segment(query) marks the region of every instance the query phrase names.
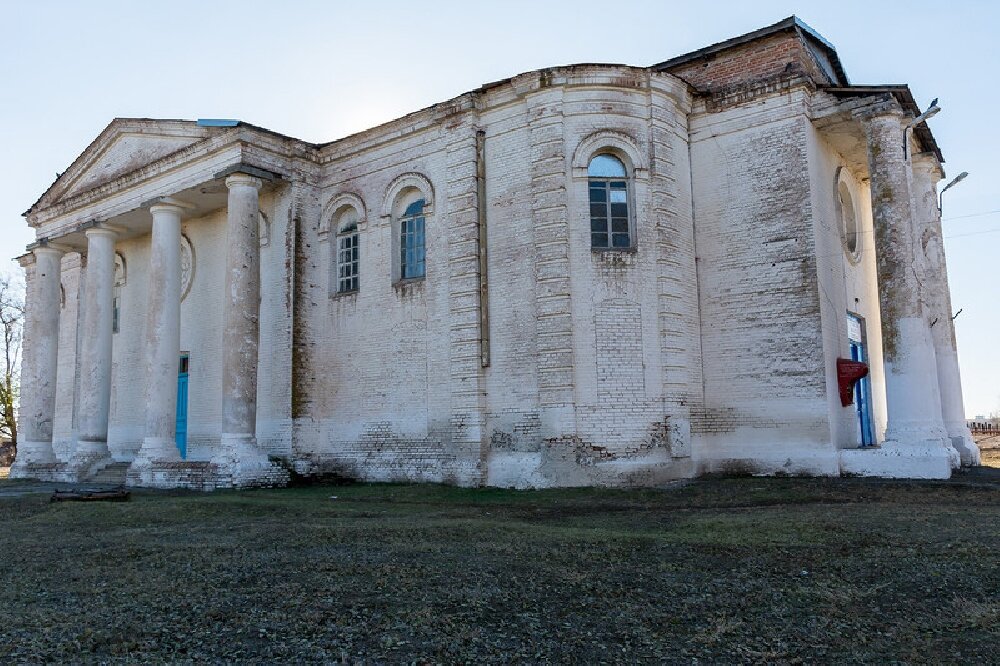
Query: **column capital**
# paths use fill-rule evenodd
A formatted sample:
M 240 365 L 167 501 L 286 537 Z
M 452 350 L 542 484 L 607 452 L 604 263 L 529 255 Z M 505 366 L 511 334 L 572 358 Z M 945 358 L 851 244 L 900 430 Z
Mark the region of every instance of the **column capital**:
M 49 245 L 40 245 L 31 249 L 30 253 L 35 255 L 37 257 L 44 255 L 60 259 L 65 252 L 63 249 Z
M 901 122 L 907 115 L 903 108 L 895 98 L 890 96 L 886 99 L 875 101 L 852 111 L 852 115 L 856 118 L 862 121 L 870 121 L 879 118 L 896 118 Z
M 147 203 L 151 214 L 155 215 L 159 212 L 174 212 L 180 216 L 184 211 L 194 209 L 194 205 L 169 196 L 159 198 Z
M 227 176 L 225 182 L 227 188 L 232 189 L 233 187 L 244 186 L 252 187 L 259 191 L 263 185 L 263 180 L 255 176 L 240 172 L 236 172 Z
M 117 238 L 119 234 L 117 230 L 104 226 L 95 226 L 84 230 L 85 236 L 89 239 L 97 237 L 106 237 L 113 240 Z

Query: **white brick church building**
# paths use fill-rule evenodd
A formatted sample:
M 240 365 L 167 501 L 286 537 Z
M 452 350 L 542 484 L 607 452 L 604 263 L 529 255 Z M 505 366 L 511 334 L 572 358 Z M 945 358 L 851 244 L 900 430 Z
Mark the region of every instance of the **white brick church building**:
M 364 480 L 414 480 L 490 486 L 650 485 L 716 471 L 784 474 L 944 477 L 979 458 L 965 424 L 936 192 L 944 160 L 906 85 L 850 85 L 832 45 L 794 18 L 650 67 L 582 64 L 523 73 L 341 140 L 315 145 L 236 121 L 114 120 L 25 214 L 37 237 L 20 259 L 28 284 L 20 445 L 13 476 L 87 481 L 115 471 L 131 485 L 208 488 L 284 483 L 290 475 L 333 473 Z

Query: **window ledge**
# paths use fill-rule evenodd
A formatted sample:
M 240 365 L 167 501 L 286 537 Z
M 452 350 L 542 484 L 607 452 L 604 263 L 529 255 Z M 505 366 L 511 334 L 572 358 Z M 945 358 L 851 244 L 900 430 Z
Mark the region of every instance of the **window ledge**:
M 352 299 L 358 295 L 360 290 L 358 289 L 347 291 L 337 291 L 332 294 L 332 298 L 337 299 Z
M 634 247 L 622 248 L 603 248 L 591 247 L 592 253 L 601 255 L 610 254 L 637 254 L 637 247 L 633 246 Z
M 423 285 L 426 280 L 426 276 L 420 276 L 422 277 L 408 278 L 398 280 L 392 284 L 393 289 L 402 295 L 405 295 L 422 292 L 423 290 Z

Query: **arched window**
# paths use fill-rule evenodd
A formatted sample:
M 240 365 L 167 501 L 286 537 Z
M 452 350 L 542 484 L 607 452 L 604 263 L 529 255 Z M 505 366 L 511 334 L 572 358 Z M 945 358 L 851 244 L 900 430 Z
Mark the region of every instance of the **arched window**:
M 833 196 L 835 213 L 840 219 L 840 238 L 844 245 L 844 252 L 851 263 L 857 263 L 861 257 L 861 250 L 858 209 L 854 194 L 857 190 L 855 181 L 846 167 L 840 167 L 834 175 Z
M 840 199 L 841 209 L 841 216 L 845 240 L 848 250 L 852 253 L 857 252 L 857 227 L 856 214 L 853 199 L 845 182 L 841 181 L 838 186 L 838 195 Z
M 359 279 L 360 275 L 359 250 L 358 211 L 352 207 L 345 207 L 337 218 L 336 222 L 337 234 L 336 241 L 337 252 L 336 256 L 337 270 L 337 293 L 343 293 L 359 291 Z
M 612 154 L 602 153 L 592 158 L 588 166 L 589 193 L 592 249 L 627 249 L 632 247 L 629 216 L 629 197 L 627 173 L 624 163 Z
M 121 313 L 122 291 L 126 281 L 126 265 L 124 257 L 119 253 L 115 253 L 115 270 L 113 290 L 112 313 L 112 333 L 119 333 L 121 321 Z
M 389 220 L 391 231 L 391 276 L 393 285 L 413 281 L 420 282 L 426 275 L 427 248 L 425 235 L 429 223 L 433 228 L 434 189 L 430 181 L 424 176 L 415 172 L 408 172 L 396 177 L 387 188 L 382 208 L 382 215 Z M 419 290 L 405 293 L 419 293 Z
M 421 198 L 415 200 L 408 204 L 398 221 L 400 257 L 400 279 L 406 279 L 421 278 L 425 276 L 425 199 Z

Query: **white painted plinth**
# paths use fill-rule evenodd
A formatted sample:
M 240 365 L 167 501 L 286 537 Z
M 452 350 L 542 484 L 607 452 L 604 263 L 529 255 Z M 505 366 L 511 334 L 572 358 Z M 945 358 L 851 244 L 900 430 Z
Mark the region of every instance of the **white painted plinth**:
M 953 467 L 954 450 L 938 441 L 901 444 L 897 442 L 887 442 L 878 447 L 840 450 L 841 474 L 888 478 L 939 479 L 950 478 Z
M 289 477 L 287 471 L 269 460 L 266 454 L 257 446 L 256 439 L 253 435 L 224 433 L 221 437 L 219 449 L 210 462 L 217 468 L 218 487 L 243 487 L 285 485 Z
M 9 476 L 13 479 L 35 479 L 43 481 L 60 481 L 67 480 L 67 474 L 66 465 L 58 460 L 53 453 L 51 441 L 36 442 L 30 441 L 20 441 L 17 446 L 17 455 L 11 467 Z

